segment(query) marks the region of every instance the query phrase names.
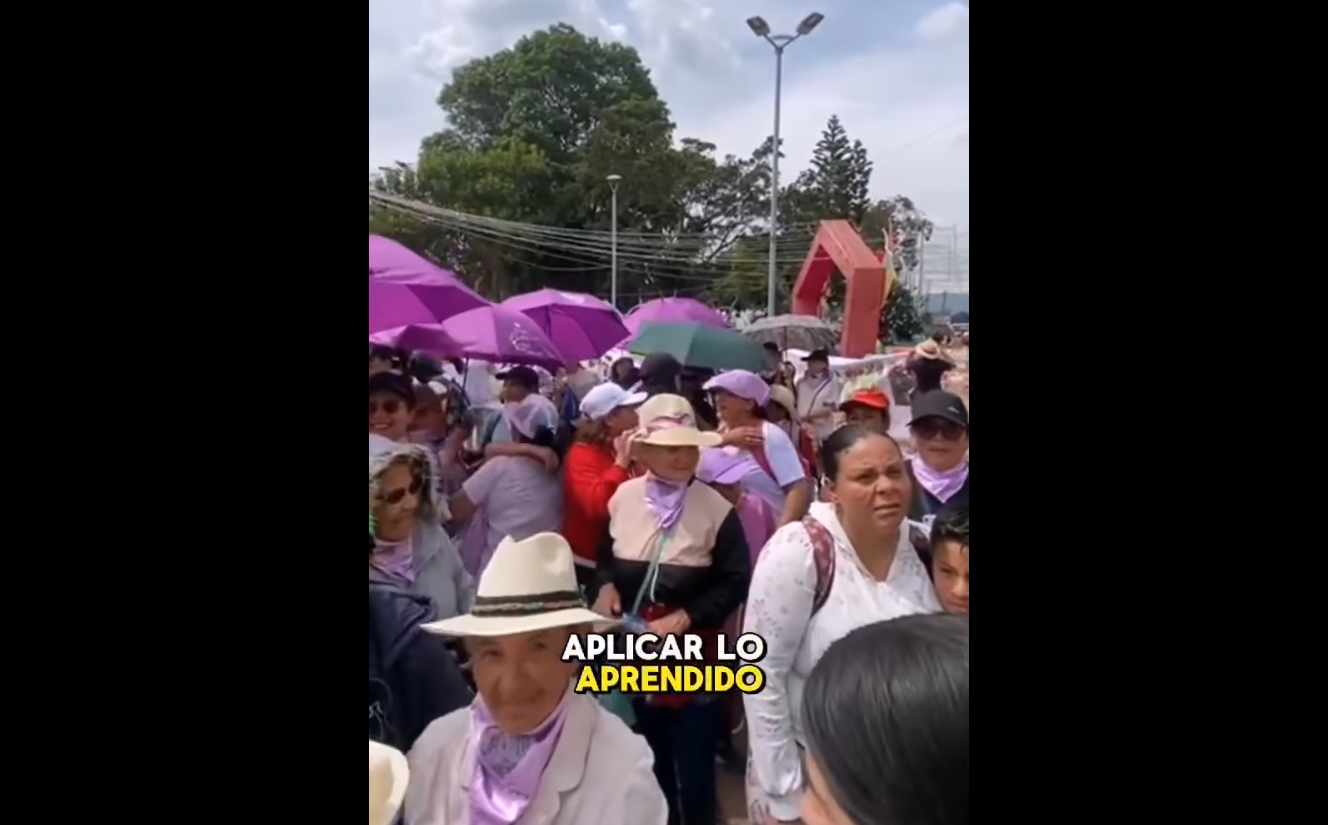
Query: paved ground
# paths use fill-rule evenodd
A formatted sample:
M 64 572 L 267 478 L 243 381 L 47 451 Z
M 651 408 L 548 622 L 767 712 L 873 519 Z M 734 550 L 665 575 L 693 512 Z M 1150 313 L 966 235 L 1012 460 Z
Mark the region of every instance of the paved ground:
M 746 816 L 745 792 L 743 779 L 724 767 L 717 767 L 721 801 L 721 811 L 724 825 L 750 825 L 749 821 Z

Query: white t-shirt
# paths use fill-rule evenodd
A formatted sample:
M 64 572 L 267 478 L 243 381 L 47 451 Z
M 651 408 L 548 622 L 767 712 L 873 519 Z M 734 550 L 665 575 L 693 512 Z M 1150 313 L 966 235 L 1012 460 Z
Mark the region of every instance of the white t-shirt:
M 465 482 L 463 490 L 469 500 L 483 511 L 489 528 L 481 561 L 484 565 L 503 537 L 510 536 L 518 542 L 542 532 L 559 532 L 562 526 L 563 490 L 560 475 L 549 473 L 541 463 L 526 457 L 498 457 L 488 461 Z
M 493 366 L 486 361 L 472 360 L 468 365 L 465 375 L 464 390 L 472 407 L 491 409 L 497 409 L 499 405 L 493 389 Z
M 800 418 L 804 420 L 817 413 L 837 411 L 840 401 L 842 385 L 833 373 L 827 372 L 817 379 L 807 374 L 797 382 L 796 393 L 797 412 Z M 818 441 L 825 441 L 836 427 L 833 415 L 812 422 Z
M 777 513 L 782 513 L 786 499 L 784 488 L 805 478 L 801 461 L 793 442 L 779 427 L 769 422 L 763 422 L 764 443 L 764 457 L 770 468 L 770 474 L 764 471 L 750 474 L 744 481 L 744 489 L 748 492 L 761 497 L 771 504 Z

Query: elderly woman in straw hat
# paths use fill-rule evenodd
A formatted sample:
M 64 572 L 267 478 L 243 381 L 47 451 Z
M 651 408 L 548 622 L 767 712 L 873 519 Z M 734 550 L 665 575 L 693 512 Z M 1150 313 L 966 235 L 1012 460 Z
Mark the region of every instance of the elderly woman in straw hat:
M 541 533 L 519 542 L 508 538 L 499 545 L 481 579 L 470 614 L 424 626 L 428 632 L 462 638 L 471 654 L 478 697 L 474 704 L 434 722 L 417 741 L 409 756 L 412 781 L 404 802 L 405 820 L 413 825 L 665 825 L 668 808 L 651 769 L 651 753 L 646 743 L 592 697 L 571 691 L 578 665 L 561 660 L 570 635 L 615 623 L 586 609 L 579 595 L 570 545 L 559 534 Z
M 725 496 L 696 478 L 702 448 L 719 446 L 720 434 L 699 431 L 692 406 L 681 396 L 660 393 L 636 409 L 640 428 L 634 441 L 634 457 L 647 474 L 622 483 L 609 503 L 609 534 L 602 546 L 597 569 L 602 584 L 596 607 L 605 616 L 629 615 L 658 635 L 690 633 L 707 637 L 705 652 L 712 658 L 719 630 L 745 599 L 751 573 L 751 560 L 740 516 Z M 722 716 L 720 706 L 712 697 L 654 695 L 634 700 L 637 728 L 654 750 L 656 775 L 669 800 L 670 822 L 711 824 L 716 821 L 714 764 Z

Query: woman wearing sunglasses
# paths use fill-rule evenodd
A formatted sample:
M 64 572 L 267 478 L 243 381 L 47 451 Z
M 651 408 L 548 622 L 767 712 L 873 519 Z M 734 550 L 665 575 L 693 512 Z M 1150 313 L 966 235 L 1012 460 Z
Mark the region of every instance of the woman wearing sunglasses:
M 416 393 L 411 379 L 397 372 L 380 372 L 369 376 L 369 432 L 393 442 L 401 442 L 405 439 L 413 423 L 416 404 Z
M 914 482 L 914 492 L 909 520 L 929 524 L 943 508 L 967 508 L 969 504 L 969 428 L 967 408 L 958 396 L 945 391 L 931 391 L 913 398 L 910 428 L 917 454 L 907 463 Z
M 438 618 L 448 618 L 468 611 L 473 594 L 473 582 L 464 570 L 457 550 L 440 524 L 440 508 L 427 452 L 417 445 L 398 444 L 371 433 L 369 440 L 369 484 L 370 534 L 374 544 L 369 557 L 369 582 L 389 585 L 430 600 Z

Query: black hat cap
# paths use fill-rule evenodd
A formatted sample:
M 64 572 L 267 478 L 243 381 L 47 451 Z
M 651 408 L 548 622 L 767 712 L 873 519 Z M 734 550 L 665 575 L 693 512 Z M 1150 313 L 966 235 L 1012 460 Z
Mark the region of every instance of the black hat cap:
M 652 353 L 645 357 L 640 367 L 640 379 L 642 383 L 655 385 L 670 383 L 681 375 L 683 368 L 680 362 L 671 355 L 664 353 Z
M 820 362 L 829 363 L 830 354 L 828 350 L 823 348 L 818 348 L 807 355 L 803 360 L 805 362 L 819 361 Z
M 930 391 L 914 398 L 911 406 L 912 418 L 910 426 L 926 418 L 940 418 L 968 429 L 969 425 L 968 412 L 961 398 L 951 393 L 943 391 Z
M 540 384 L 539 377 L 535 370 L 528 366 L 515 366 L 502 373 L 498 373 L 495 377 L 502 381 L 516 384 L 531 392 L 538 392 Z
M 413 407 L 416 399 L 412 380 L 400 373 L 385 371 L 369 376 L 369 394 L 382 393 L 389 393 L 397 396 L 405 401 L 407 405 Z

